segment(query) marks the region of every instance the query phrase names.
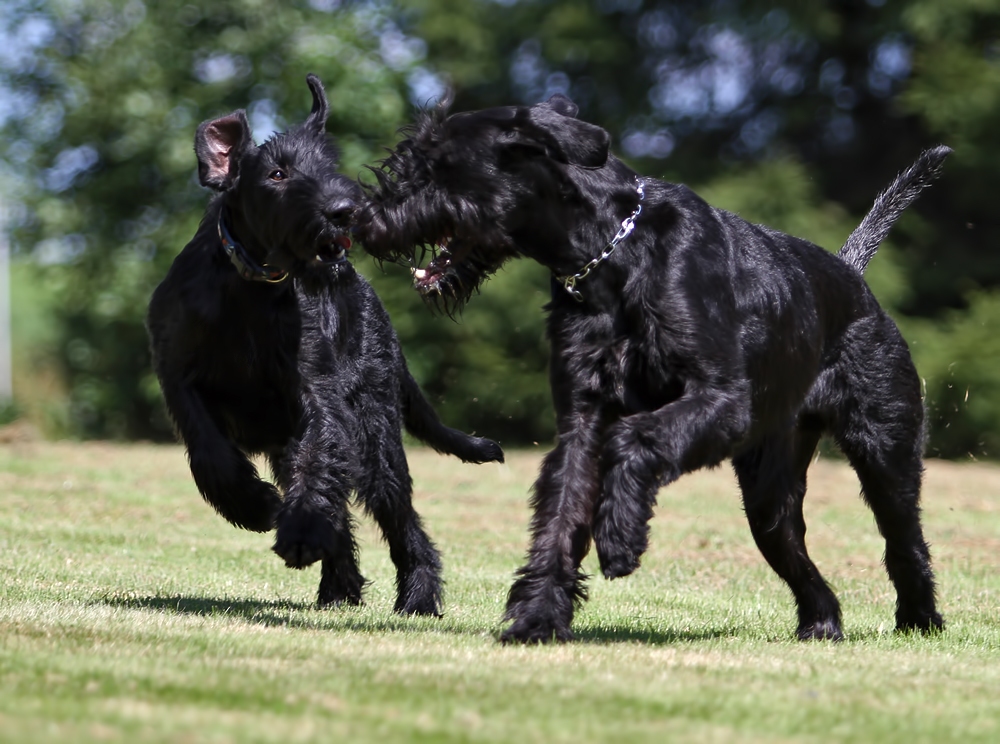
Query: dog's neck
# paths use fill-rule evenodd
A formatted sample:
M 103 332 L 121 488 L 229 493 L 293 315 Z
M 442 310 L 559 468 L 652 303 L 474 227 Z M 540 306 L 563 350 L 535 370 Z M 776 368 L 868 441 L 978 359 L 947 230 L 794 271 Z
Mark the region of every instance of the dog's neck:
M 236 269 L 241 278 L 248 281 L 271 283 L 279 283 L 285 281 L 289 275 L 283 270 L 259 263 L 253 258 L 243 245 L 234 238 L 227 219 L 227 210 L 224 205 L 220 210 L 217 222 L 217 230 L 222 247 L 230 261 Z
M 617 248 L 619 244 L 631 234 L 635 227 L 635 220 L 641 215 L 644 197 L 644 182 L 636 175 L 635 182 L 635 187 L 638 198 L 638 204 L 630 215 L 623 220 L 617 233 L 609 242 L 601 253 L 592 259 L 574 274 L 566 275 L 559 275 L 553 272 L 555 278 L 573 298 L 579 302 L 584 302 L 583 294 L 577 289 L 577 284 L 586 277 L 603 262 L 610 258 Z

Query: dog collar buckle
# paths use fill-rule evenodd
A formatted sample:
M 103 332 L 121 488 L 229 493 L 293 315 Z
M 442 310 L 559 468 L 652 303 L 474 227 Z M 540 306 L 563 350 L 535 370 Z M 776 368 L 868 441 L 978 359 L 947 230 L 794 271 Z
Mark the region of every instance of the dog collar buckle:
M 240 276 L 245 280 L 275 284 L 285 281 L 289 276 L 287 272 L 265 265 L 260 265 L 250 257 L 245 248 L 237 241 L 233 237 L 225 225 L 224 212 L 220 212 L 217 225 L 218 233 L 223 249 Z
M 636 190 L 639 201 L 634 211 L 622 221 L 619 231 L 612 239 L 598 257 L 591 260 L 577 274 L 556 277 L 570 295 L 578 302 L 583 302 L 583 296 L 576 288 L 576 283 L 590 274 L 593 269 L 606 260 L 614 253 L 619 243 L 627 238 L 635 230 L 635 221 L 642 212 L 642 202 L 644 198 L 644 183 L 636 176 Z

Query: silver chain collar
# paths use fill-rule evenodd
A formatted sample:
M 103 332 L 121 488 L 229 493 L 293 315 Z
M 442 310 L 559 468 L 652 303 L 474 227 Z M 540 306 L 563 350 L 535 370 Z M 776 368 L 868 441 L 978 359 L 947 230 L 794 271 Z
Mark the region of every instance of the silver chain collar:
M 575 288 L 578 282 L 586 277 L 601 263 L 609 258 L 615 251 L 618 245 L 632 233 L 635 227 L 635 221 L 642 212 L 642 201 L 644 197 L 644 183 L 636 176 L 636 189 L 640 203 L 632 213 L 622 221 L 620 229 L 600 255 L 589 262 L 576 274 L 556 277 L 570 295 L 579 302 L 583 302 L 583 295 Z

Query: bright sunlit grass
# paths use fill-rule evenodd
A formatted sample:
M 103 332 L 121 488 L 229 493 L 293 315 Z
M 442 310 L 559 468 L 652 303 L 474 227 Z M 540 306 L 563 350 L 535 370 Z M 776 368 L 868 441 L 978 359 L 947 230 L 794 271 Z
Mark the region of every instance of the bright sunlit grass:
M 812 466 L 807 507 L 810 552 L 841 598 L 847 642 L 798 644 L 792 598 L 757 552 L 743 518 L 733 477 L 727 468 L 691 476 L 661 492 L 650 551 L 635 576 L 617 581 L 591 580 L 591 601 L 576 615 L 576 642 L 559 646 L 508 649 L 496 643 L 506 592 L 527 545 L 527 496 L 541 453 L 508 453 L 508 465 L 469 466 L 418 448 L 409 451 L 418 508 L 445 558 L 447 615 L 440 620 L 393 615 L 394 571 L 370 521 L 362 519 L 362 570 L 371 581 L 363 608 L 313 610 L 319 568 L 290 572 L 270 551 L 271 537 L 234 530 L 200 501 L 178 447 L 25 443 L 0 448 L 0 741 L 327 742 L 843 741 L 918 742 L 1000 741 L 1000 467 L 930 463 L 924 497 L 926 534 L 932 546 L 947 631 L 931 638 L 893 633 L 893 595 L 880 564 L 883 547 L 852 473 L 841 462 L 819 461 Z M 593 555 L 584 568 L 597 575 Z

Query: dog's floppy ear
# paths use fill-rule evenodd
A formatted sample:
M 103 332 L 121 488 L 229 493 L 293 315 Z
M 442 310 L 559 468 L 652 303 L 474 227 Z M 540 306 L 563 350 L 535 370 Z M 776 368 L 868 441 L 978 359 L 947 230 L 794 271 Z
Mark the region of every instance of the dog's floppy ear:
M 557 93 L 547 101 L 527 108 L 520 108 L 515 118 L 515 128 L 544 145 L 550 157 L 562 162 L 592 168 L 602 167 L 608 160 L 610 146 L 610 135 L 603 128 L 575 119 L 578 108 L 571 100 Z
M 245 111 L 241 109 L 227 116 L 204 122 L 198 127 L 195 138 L 195 150 L 198 161 L 199 180 L 202 185 L 217 191 L 225 191 L 231 188 L 238 176 L 239 160 L 245 148 L 252 144 L 251 130 Z
M 557 113 L 570 118 L 576 118 L 580 108 L 570 99 L 561 93 L 556 93 L 546 101 L 537 105 L 549 107 Z
M 306 80 L 312 94 L 313 100 L 311 112 L 304 124 L 305 127 L 313 130 L 321 134 L 325 132 L 326 124 L 329 113 L 329 106 L 323 85 L 319 77 L 313 74 L 308 74 Z

